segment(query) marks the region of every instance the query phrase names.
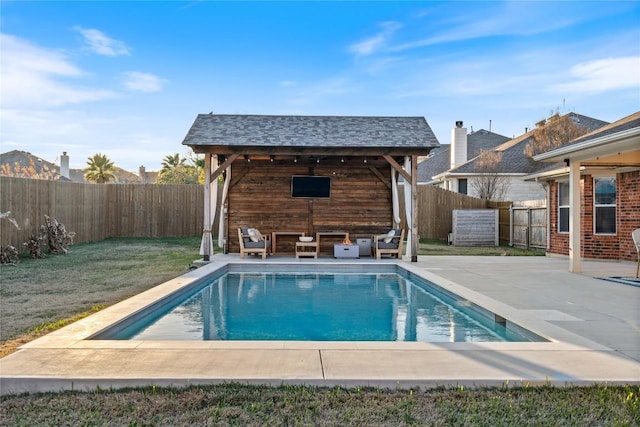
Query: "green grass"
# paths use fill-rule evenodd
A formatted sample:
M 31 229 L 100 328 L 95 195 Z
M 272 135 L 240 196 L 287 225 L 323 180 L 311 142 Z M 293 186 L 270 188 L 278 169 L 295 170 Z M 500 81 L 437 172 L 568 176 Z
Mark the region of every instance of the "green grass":
M 151 387 L 116 391 L 100 390 L 85 393 L 69 392 L 4 397 L 0 399 L 0 424 L 16 426 L 47 425 L 149 425 L 229 425 L 252 426 L 274 425 L 357 426 L 363 425 L 510 426 L 636 426 L 640 421 L 639 386 L 624 386 L 612 387 L 602 386 L 559 388 L 550 387 L 469 389 L 399 390 L 383 390 L 375 388 L 323 388 L 299 386 L 272 387 L 225 384 L 226 385 L 190 387 L 182 389 Z
M 468 389 L 464 388 L 425 390 L 384 390 L 372 388 L 323 388 L 296 386 L 273 387 L 227 384 L 179 389 L 151 387 L 137 389 L 50 393 L 0 397 L 0 425 L 27 426 L 89 425 L 94 426 L 135 425 L 312 425 L 316 426 L 337 425 L 533 426 L 640 426 L 640 386 L 542 387 Z M 2 308 L 0 316 L 3 333 L 27 341 L 35 336 L 56 329 L 100 309 L 186 272 L 190 263 L 198 257 L 200 238 L 114 239 L 72 246 L 69 254 L 52 256 L 38 260 L 25 259 L 17 266 L 3 266 L 1 288 Z M 425 242 L 420 243 L 421 254 L 478 255 L 503 255 L 494 248 L 454 248 L 442 242 Z M 528 251 L 515 250 L 507 255 L 530 255 Z M 514 248 L 497 248 L 502 252 Z
M 0 337 L 2 341 L 12 339 L 44 325 L 58 324 L 63 327 L 67 319 L 92 310 L 95 306 L 102 307 L 120 301 L 188 271 L 189 264 L 200 257 L 199 252 L 200 238 L 186 238 L 131 239 L 117 238 L 69 246 L 70 252 L 65 255 L 50 255 L 43 259 L 32 259 L 24 256 L 18 266 L 0 266 L 2 309 L 0 313 Z

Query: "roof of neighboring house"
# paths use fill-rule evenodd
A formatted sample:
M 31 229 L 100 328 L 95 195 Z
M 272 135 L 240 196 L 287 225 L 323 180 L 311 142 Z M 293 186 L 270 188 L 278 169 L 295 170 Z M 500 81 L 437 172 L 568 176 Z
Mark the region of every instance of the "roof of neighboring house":
M 13 174 L 20 176 L 22 174 L 19 170 L 31 168 L 33 165 L 34 172 L 39 175 L 44 174 L 50 175 L 50 179 L 58 179 L 59 175 L 59 167 L 53 163 L 47 161 L 26 151 L 17 150 L 13 150 L 8 152 L 0 154 L 0 165 L 7 165 L 7 166 Z
M 637 141 L 640 127 L 640 111 L 595 130 L 553 150 L 537 155 L 533 157 L 543 166 L 525 178 L 525 180 L 550 179 L 560 176 L 569 174 L 569 168 L 564 161 L 560 162 L 557 160 L 565 158 L 569 160 L 572 154 L 583 153 L 589 150 L 611 147 L 606 149 L 620 154 L 629 151 L 640 151 L 640 145 Z M 633 158 L 618 157 L 619 166 L 626 166 L 630 163 L 635 166 Z M 613 141 L 607 140 L 609 136 L 621 138 L 614 142 L 627 141 L 622 144 L 611 145 Z M 597 158 L 602 154 L 591 153 Z M 594 145 L 592 144 L 600 139 L 600 144 Z M 585 149 L 585 144 L 589 146 Z
M 446 144 L 432 150 L 427 158 L 421 161 L 418 165 L 418 182 L 431 182 L 433 177 L 450 169 L 451 164 L 450 157 L 450 144 Z M 467 134 L 467 159 L 476 157 L 483 151 L 488 151 L 509 140 L 508 137 L 483 129 Z
M 482 129 L 470 133 L 467 137 L 467 150 L 468 158 L 473 158 L 479 155 L 483 151 L 491 150 L 500 145 L 508 141 L 508 137 Z
M 615 122 L 605 125 L 590 132 L 564 145 L 563 148 L 573 146 L 582 143 L 586 141 L 631 129 L 633 128 L 640 127 L 640 110 Z
M 449 169 L 451 164 L 450 159 L 450 144 L 446 144 L 434 149 L 430 152 L 428 156 L 418 163 L 417 169 L 418 173 L 418 182 L 425 183 L 432 181 L 432 177 L 441 173 Z
M 530 131 L 494 148 L 492 151 L 502 152 L 502 156 L 500 164 L 495 167 L 502 173 L 509 174 L 530 174 L 542 169 L 546 169 L 549 165 L 545 163 L 535 161 L 525 154 L 525 147 L 533 138 L 534 130 Z M 458 175 L 484 173 L 486 168 L 480 164 L 479 157 L 475 157 L 466 163 L 448 172 Z M 575 113 L 569 113 L 576 123 L 592 131 L 603 127 L 608 124 L 607 122 L 585 116 Z
M 40 175 L 44 179 L 48 179 L 77 182 L 85 182 L 84 177 L 84 170 L 80 169 L 69 169 L 69 179 L 65 178 L 60 175 L 60 166 L 42 159 L 26 151 L 14 150 L 12 151 L 0 154 L 0 165 L 8 165 L 11 171 L 13 176 L 21 176 L 26 174 L 15 173 L 16 164 L 21 168 L 30 168 L 32 164 L 36 174 Z M 143 181 L 140 176 L 117 167 L 114 173 L 116 177 L 115 183 L 142 183 Z M 147 172 L 148 177 L 146 182 L 151 183 L 155 182 L 157 172 Z
M 211 146 L 248 148 L 265 147 L 318 148 L 424 148 L 436 147 L 440 145 L 424 117 L 313 116 L 242 115 L 199 114 L 184 139 L 183 144 L 195 147 Z

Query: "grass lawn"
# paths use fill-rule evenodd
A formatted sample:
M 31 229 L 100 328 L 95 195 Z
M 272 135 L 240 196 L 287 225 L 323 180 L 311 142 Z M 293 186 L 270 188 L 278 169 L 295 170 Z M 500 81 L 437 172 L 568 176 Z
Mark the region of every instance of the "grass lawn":
M 465 255 L 470 256 L 545 256 L 544 250 L 536 249 L 529 249 L 505 246 L 491 247 L 466 247 L 449 245 L 444 241 L 432 239 L 420 239 L 418 255 L 452 255 L 461 256 Z
M 591 426 L 610 425 L 629 426 L 640 425 L 640 386 L 549 387 L 473 389 L 398 390 L 325 388 L 294 386 L 271 387 L 227 384 L 180 389 L 168 388 L 144 388 L 113 391 L 69 392 L 0 397 L 0 425 L 312 425 L 480 425 Z M 24 258 L 18 266 L 1 266 L 0 309 L 1 355 L 11 354 L 18 345 L 186 272 L 190 263 L 198 258 L 199 238 L 164 238 L 160 239 L 114 239 L 72 246 L 68 255 L 52 255 L 45 259 L 35 260 Z M 441 242 L 420 242 L 420 255 L 530 255 L 539 253 L 508 248 L 456 248 Z

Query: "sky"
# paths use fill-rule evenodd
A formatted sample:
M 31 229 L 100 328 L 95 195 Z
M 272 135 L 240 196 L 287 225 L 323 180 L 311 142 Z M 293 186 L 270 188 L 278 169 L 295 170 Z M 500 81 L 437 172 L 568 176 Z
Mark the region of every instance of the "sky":
M 105 153 L 117 166 L 136 173 L 142 164 L 148 170 L 158 170 L 165 156 L 178 153 L 187 157 L 191 151 L 181 143 L 198 113 L 287 115 L 424 116 L 442 145 L 448 143 L 456 121 L 462 120 L 468 131 L 486 129 L 513 138 L 554 112 L 574 112 L 611 122 L 640 110 L 640 1 L 510 1 L 504 2 L 368 1 L 259 1 L 1 1 L 0 9 L 0 152 L 22 149 L 58 165 L 61 152 L 68 152 L 71 168 L 85 168 L 88 156 Z

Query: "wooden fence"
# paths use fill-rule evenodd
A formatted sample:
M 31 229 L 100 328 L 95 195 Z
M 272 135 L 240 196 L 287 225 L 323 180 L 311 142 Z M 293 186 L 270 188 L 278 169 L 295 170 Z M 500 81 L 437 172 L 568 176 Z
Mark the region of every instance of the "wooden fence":
M 417 197 L 418 201 L 418 233 L 421 238 L 447 240 L 450 232 L 452 232 L 453 216 L 453 211 L 457 209 L 483 209 L 489 207 L 489 201 L 471 197 L 430 185 L 419 185 Z M 404 191 L 399 191 L 402 223 L 403 228 L 408 229 L 404 214 Z
M 499 241 L 498 209 L 462 209 L 453 211 L 453 245 L 458 246 L 499 246 Z
M 511 226 L 512 222 L 511 211 L 512 202 L 492 202 L 487 203 L 489 208 L 498 210 L 499 241 L 500 245 L 507 245 L 511 244 Z
M 516 203 L 510 207 L 510 237 L 509 244 L 515 246 L 530 248 L 546 249 L 547 243 L 547 210 L 545 200 L 540 201 L 535 201 Z
M 18 231 L 7 221 L 0 221 L 0 245 L 11 244 L 21 249 L 22 243 L 32 235 L 37 234 L 40 226 L 45 223 L 44 214 L 54 218 L 66 226 L 67 231 L 76 232 L 74 243 L 100 240 L 111 237 L 145 237 L 200 236 L 203 228 L 202 220 L 203 188 L 199 185 L 115 184 L 90 184 L 40 180 L 0 176 L 0 212 L 10 211 L 21 227 Z M 510 238 L 509 203 L 494 203 L 460 194 L 429 185 L 418 185 L 418 231 L 421 238 L 446 240 L 452 229 L 453 211 L 457 209 L 499 209 L 500 237 L 501 244 L 508 244 Z M 399 190 L 402 226 L 408 229 L 404 217 L 404 192 Z M 217 218 L 212 228 L 215 234 L 218 229 Z
M 74 243 L 100 240 L 110 237 L 142 237 L 197 236 L 202 234 L 202 222 L 203 190 L 201 185 L 114 184 L 90 184 L 17 178 L 0 176 L 0 212 L 10 211 L 20 226 L 19 231 L 8 221 L 0 221 L 0 245 L 12 244 L 22 251 L 22 242 L 39 232 L 40 225 L 45 223 L 45 215 L 56 219 L 66 227 L 67 231 L 76 232 Z

